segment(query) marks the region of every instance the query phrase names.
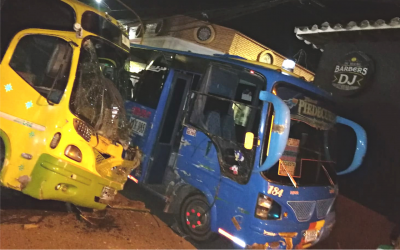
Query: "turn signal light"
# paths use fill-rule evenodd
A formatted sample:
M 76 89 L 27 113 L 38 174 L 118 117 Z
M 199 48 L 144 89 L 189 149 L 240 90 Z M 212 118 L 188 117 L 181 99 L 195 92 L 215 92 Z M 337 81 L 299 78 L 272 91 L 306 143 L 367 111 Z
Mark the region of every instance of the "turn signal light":
M 56 135 L 55 133 L 51 141 L 50 146 L 52 149 L 56 148 L 60 141 L 61 137 L 61 133 L 57 132 Z
M 69 158 L 78 162 L 81 162 L 82 160 L 82 154 L 79 148 L 73 145 L 68 145 L 65 150 L 65 156 L 67 156 Z

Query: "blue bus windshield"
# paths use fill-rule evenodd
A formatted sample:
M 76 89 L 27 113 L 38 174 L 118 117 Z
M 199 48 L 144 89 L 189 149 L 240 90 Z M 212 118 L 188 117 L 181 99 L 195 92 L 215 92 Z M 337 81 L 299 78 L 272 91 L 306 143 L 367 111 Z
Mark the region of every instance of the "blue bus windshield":
M 285 101 L 291 112 L 291 118 L 289 138 L 286 148 L 279 162 L 267 171 L 264 172 L 265 177 L 272 181 L 287 185 L 293 185 L 286 171 L 288 171 L 295 180 L 299 186 L 314 186 L 312 185 L 325 186 L 336 184 L 336 175 L 335 171 L 336 161 L 336 145 L 335 141 L 336 133 L 336 129 L 334 125 L 335 118 L 335 114 L 330 111 L 330 107 L 310 93 L 304 93 L 292 88 L 285 86 L 278 86 L 276 89 L 277 95 Z

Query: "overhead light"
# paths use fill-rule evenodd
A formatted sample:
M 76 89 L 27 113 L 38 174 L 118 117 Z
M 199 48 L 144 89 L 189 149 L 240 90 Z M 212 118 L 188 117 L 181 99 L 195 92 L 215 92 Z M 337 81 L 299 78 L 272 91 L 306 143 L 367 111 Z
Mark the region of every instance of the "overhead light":
M 102 1 L 100 0 L 96 0 L 97 3 L 100 3 Z
M 285 59 L 282 64 L 282 68 L 288 71 L 293 72 L 295 67 L 295 63 L 294 61 L 289 59 Z

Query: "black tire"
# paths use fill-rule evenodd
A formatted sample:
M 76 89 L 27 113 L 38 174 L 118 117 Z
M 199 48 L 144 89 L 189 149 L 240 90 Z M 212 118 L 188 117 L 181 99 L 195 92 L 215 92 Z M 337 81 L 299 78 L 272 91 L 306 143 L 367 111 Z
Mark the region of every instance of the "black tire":
M 192 240 L 199 242 L 206 242 L 211 241 L 215 239 L 217 235 L 211 231 L 211 215 L 208 200 L 201 194 L 195 194 L 187 197 L 183 202 L 180 208 L 179 217 L 179 222 L 182 229 Z

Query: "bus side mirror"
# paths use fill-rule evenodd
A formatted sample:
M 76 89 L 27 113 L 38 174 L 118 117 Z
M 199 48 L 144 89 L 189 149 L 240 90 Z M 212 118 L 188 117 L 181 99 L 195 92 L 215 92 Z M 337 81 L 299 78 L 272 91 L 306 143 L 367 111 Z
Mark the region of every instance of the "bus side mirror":
M 272 93 L 265 91 L 261 91 L 259 96 L 260 100 L 270 103 L 273 105 L 275 113 L 271 131 L 270 142 L 271 147 L 270 147 L 268 155 L 266 159 L 259 168 L 254 168 L 253 172 L 258 172 L 265 171 L 269 169 L 276 164 L 281 157 L 286 147 L 289 135 L 290 125 L 290 111 L 288 107 L 284 101 L 277 96 Z M 264 136 L 269 136 L 266 135 L 264 130 Z
M 253 148 L 254 142 L 254 134 L 251 132 L 247 132 L 245 136 L 244 147 L 246 149 L 251 150 Z
M 336 122 L 351 127 L 354 131 L 356 135 L 357 144 L 356 145 L 356 149 L 353 160 L 350 166 L 346 169 L 336 174 L 341 175 L 349 173 L 354 171 L 359 168 L 362 162 L 366 152 L 367 146 L 367 136 L 365 130 L 358 124 L 354 122 L 339 116 L 336 117 Z

